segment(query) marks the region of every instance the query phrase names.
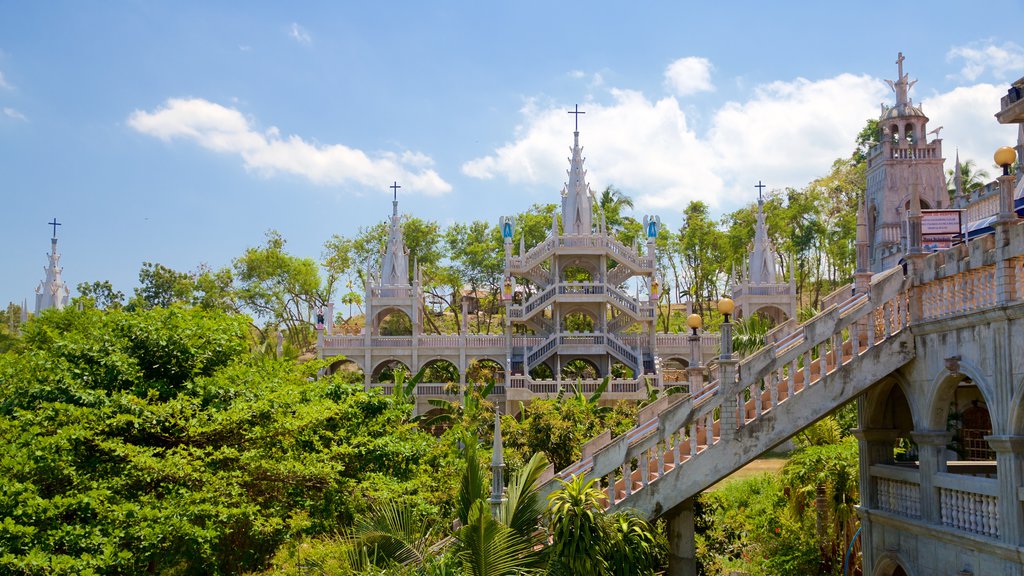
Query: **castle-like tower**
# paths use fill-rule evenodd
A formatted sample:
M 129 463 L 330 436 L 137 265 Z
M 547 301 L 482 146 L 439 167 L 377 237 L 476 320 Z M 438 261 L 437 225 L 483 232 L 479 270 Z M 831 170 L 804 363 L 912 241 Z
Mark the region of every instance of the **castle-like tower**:
M 54 220 L 51 224 L 54 228 L 54 233 L 51 239 L 51 249 L 48 264 L 44 269 L 45 277 L 36 289 L 35 304 L 35 314 L 38 314 L 44 310 L 52 308 L 61 309 L 68 304 L 70 291 L 62 279 L 62 268 L 60 264 L 60 254 L 57 250 L 56 226 L 61 225 Z
M 917 80 L 911 81 L 903 69 L 904 56 L 900 52 L 897 60 L 898 70 L 897 80 L 886 81 L 896 95 L 896 104 L 891 107 L 883 105 L 879 120 L 880 140 L 869 150 L 867 174 L 867 220 L 871 271 L 878 272 L 896 265 L 908 251 L 908 213 L 912 210 L 911 201 L 915 193 L 920 196 L 920 209 L 948 208 L 949 200 L 943 168 L 942 141 L 937 137 L 928 142 L 927 119 L 919 104 L 915 106 L 908 93 Z
M 787 282 L 780 266 L 780 258 L 768 235 L 763 206 L 765 201 L 759 192 L 754 240 L 748 260 L 741 268 L 738 278 L 734 273 L 730 280 L 730 288 L 736 307 L 736 317 L 741 319 L 759 312 L 768 317 L 776 324 L 796 317 L 796 293 L 794 277 L 791 273 Z M 759 183 L 759 188 L 764 186 Z
M 546 364 L 544 372 L 559 380 L 563 365 L 579 360 L 591 365 L 598 377 L 611 375 L 614 363 L 622 363 L 635 377 L 655 374 L 655 344 L 654 323 L 658 286 L 654 273 L 654 245 L 659 221 L 652 217 L 645 218 L 646 255 L 623 245 L 605 229 L 603 217 L 594 223 L 594 197 L 586 179 L 579 132 L 575 131 L 567 182 L 561 192 L 562 230 L 555 217 L 547 239 L 526 253 L 520 243 L 520 255 L 512 256 L 511 219 L 504 219 L 502 224 L 506 247 L 505 274 L 514 287 L 523 278 L 537 289 L 523 302 L 506 302 L 509 335 L 531 333 L 537 337 L 536 344 L 511 347 L 511 371 L 513 375 L 529 374 Z M 627 284 L 640 287 L 647 297 L 641 299 L 628 294 L 622 287 Z M 625 330 L 636 324 L 642 337 L 625 337 Z

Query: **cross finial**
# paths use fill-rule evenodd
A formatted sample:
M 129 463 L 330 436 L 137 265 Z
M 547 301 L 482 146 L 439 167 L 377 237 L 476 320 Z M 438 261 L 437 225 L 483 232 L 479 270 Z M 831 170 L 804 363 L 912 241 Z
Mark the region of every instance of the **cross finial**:
M 898 79 L 901 79 L 903 76 L 903 62 L 905 59 L 901 51 L 900 53 L 899 51 L 898 56 L 896 63 L 898 64 Z
M 393 201 L 397 202 L 397 190 L 402 187 L 396 183 L 398 182 L 396 180 L 389 188 L 393 189 L 394 195 Z
M 580 114 L 584 114 L 587 112 L 583 111 L 579 111 L 578 108 L 578 104 L 575 105 L 575 110 L 573 111 L 568 111 L 568 114 L 572 114 L 575 115 L 575 131 L 579 132 L 578 131 L 578 118 Z
M 56 227 L 62 225 L 61 223 L 57 222 L 56 218 L 54 218 L 52 222 L 51 222 L 47 224 L 53 226 L 53 238 L 56 238 Z
M 762 194 L 763 189 L 767 187 L 765 185 L 759 180 L 757 185 L 753 186 L 759 190 L 758 195 L 759 202 L 763 201 Z

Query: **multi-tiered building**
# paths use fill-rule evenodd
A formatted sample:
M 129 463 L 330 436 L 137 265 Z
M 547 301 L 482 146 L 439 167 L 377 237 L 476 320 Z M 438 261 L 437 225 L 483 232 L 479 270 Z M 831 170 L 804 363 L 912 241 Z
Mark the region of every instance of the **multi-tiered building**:
M 451 382 L 423 382 L 416 387 L 416 396 L 425 409 L 426 399 L 457 392 L 467 383 L 477 379 L 471 372 L 482 365 L 495 380 L 494 399 L 511 403 L 578 387 L 592 392 L 606 376 L 610 382 L 603 399 L 645 398 L 647 382 L 659 387 L 667 380 L 681 380 L 679 369 L 693 365 L 696 355 L 707 361 L 718 351 L 718 334 L 702 334 L 696 343 L 686 335 L 657 333 L 656 327 L 659 284 L 655 268 L 655 241 L 661 221 L 652 215 L 644 219 L 644 243 L 627 247 L 608 230 L 587 183 L 579 131 L 575 132 L 567 183 L 561 193 L 561 219 L 555 213 L 547 238 L 528 250 L 522 239 L 515 245 L 514 218 L 501 218 L 505 254 L 504 333 L 470 334 L 466 321 L 458 334 L 425 334 L 424 322 L 427 312 L 418 270 L 403 242 L 396 195 L 380 271 L 370 275 L 365 295 L 365 327 L 359 335 L 333 335 L 329 317 L 320 338 L 319 352 L 323 358 L 344 357 L 335 363 L 353 362 L 363 371 L 366 386 L 392 387 L 390 373 L 399 367 L 414 373 L 427 365 L 445 363 Z M 785 313 L 792 315 L 792 306 L 784 306 Z

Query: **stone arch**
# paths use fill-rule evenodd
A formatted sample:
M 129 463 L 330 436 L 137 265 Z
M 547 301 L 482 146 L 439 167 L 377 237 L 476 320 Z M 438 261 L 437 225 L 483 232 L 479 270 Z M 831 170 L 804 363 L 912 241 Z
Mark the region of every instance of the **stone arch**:
M 559 268 L 559 277 L 562 282 L 593 282 L 597 280 L 598 276 L 597 266 L 595 262 L 582 259 L 573 259 L 573 260 L 562 262 Z
M 931 429 L 921 426 L 920 410 L 913 394 L 908 394 L 909 385 L 899 373 L 894 373 L 883 379 L 865 395 L 865 421 L 861 424 L 866 428 L 877 428 L 896 429 L 907 434 L 916 429 Z
M 949 359 L 948 364 L 956 371 L 951 371 L 947 368 L 940 371 L 933 379 L 924 406 L 928 409 L 923 415 L 923 424 L 922 429 L 931 430 L 945 430 L 949 406 L 954 397 L 954 392 L 961 382 L 968 379 L 977 387 L 990 411 L 993 425 L 993 434 L 999 435 L 1007 433 L 1005 425 L 1007 419 L 1003 417 L 995 400 L 997 396 L 991 385 L 981 372 L 978 367 L 968 360 L 956 359 Z
M 684 383 L 688 381 L 688 376 L 685 371 L 689 366 L 689 360 L 681 357 L 668 357 L 663 359 L 661 369 L 663 381 L 675 383 Z
M 911 569 L 909 563 L 898 553 L 894 551 L 887 551 L 879 557 L 872 575 L 875 576 L 916 576 L 916 572 Z
M 385 336 L 406 336 L 412 334 L 412 318 L 406 310 L 400 307 L 389 306 L 377 311 L 374 315 L 373 322 L 374 329 L 373 333 Z
M 409 366 L 405 363 L 395 358 L 389 358 L 378 363 L 371 373 L 371 383 L 378 383 L 387 382 L 394 383 L 393 375 L 395 371 L 400 369 L 405 371 L 407 375 L 411 373 Z
M 481 357 L 470 361 L 466 371 L 466 382 L 472 384 L 481 383 L 493 379 L 497 385 L 505 383 L 505 367 L 503 363 L 496 359 L 488 357 Z
M 327 368 L 327 374 L 334 374 L 341 370 L 349 370 L 363 372 L 363 367 L 358 361 L 352 358 L 344 356 L 340 356 L 327 359 L 330 363 Z
M 595 362 L 588 358 L 584 357 L 571 357 L 561 363 L 561 376 L 563 380 L 576 380 L 578 377 L 584 380 L 604 377 L 600 368 Z
M 427 383 L 444 384 L 460 383 L 460 372 L 457 363 L 457 359 L 453 360 L 445 357 L 436 357 L 427 360 L 421 364 L 420 369 L 425 371 L 421 382 Z
M 755 307 L 753 305 L 749 313 L 744 312 L 745 316 L 749 317 L 759 313 L 763 316 L 767 318 L 772 322 L 772 326 L 776 326 L 789 319 L 789 315 L 788 312 L 779 306 L 774 304 L 763 304 Z
M 549 361 L 542 361 L 532 368 L 529 372 L 530 377 L 535 380 L 555 380 L 555 372 Z
M 566 310 L 561 316 L 561 329 L 566 332 L 593 332 L 599 327 L 599 319 L 594 311 L 582 306 L 575 306 Z

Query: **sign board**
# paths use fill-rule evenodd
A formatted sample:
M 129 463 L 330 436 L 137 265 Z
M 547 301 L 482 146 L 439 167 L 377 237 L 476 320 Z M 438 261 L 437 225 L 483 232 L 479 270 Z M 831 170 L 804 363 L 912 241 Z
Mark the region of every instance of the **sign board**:
M 921 210 L 921 232 L 923 236 L 940 235 L 947 236 L 960 234 L 962 230 L 961 210 L 943 209 L 931 209 L 927 210 Z

